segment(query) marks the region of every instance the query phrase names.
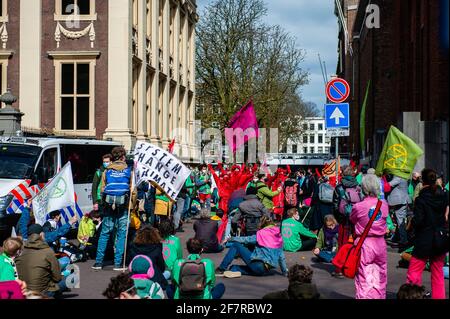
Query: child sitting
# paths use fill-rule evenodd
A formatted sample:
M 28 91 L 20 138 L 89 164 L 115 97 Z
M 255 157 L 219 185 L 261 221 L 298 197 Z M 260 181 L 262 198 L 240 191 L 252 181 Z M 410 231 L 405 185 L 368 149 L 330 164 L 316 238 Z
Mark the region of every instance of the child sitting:
M 326 215 L 324 218 L 324 226 L 319 230 L 316 246 L 313 252 L 322 262 L 331 263 L 333 258 L 336 254 L 338 247 L 338 240 L 339 226 L 334 216 L 332 215 Z M 341 272 L 338 271 L 331 274 L 339 278 L 344 278 Z
M 137 294 L 141 299 L 164 299 L 164 293 L 160 285 L 152 280 L 155 274 L 153 264 L 150 258 L 144 255 L 137 255 L 131 262 L 129 266 L 129 270 L 131 274 L 131 278 L 133 279 Z
M 18 279 L 18 275 L 15 264 L 14 259 L 19 256 L 23 247 L 23 241 L 19 238 L 12 238 L 10 237 L 4 241 L 3 246 L 3 252 L 0 256 L 0 282 L 7 281 L 13 281 Z
M 92 211 L 84 216 L 83 216 L 79 224 L 77 238 L 80 243 L 80 249 L 85 251 L 87 253 L 88 257 L 95 258 L 96 253 L 97 249 L 98 237 L 99 233 L 98 231 L 101 221 L 101 219 L 99 211 Z
M 261 299 L 319 299 L 320 295 L 315 284 L 312 284 L 313 271 L 310 267 L 302 265 L 296 264 L 289 269 L 288 275 L 289 283 L 288 289 L 281 291 L 267 294 Z

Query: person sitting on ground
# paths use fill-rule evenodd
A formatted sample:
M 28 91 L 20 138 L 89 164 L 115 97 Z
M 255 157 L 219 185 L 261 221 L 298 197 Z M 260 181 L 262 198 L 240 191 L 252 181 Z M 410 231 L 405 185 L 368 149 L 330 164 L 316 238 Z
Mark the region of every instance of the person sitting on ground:
M 403 284 L 399 289 L 397 293 L 397 299 L 403 299 L 401 300 L 410 299 L 425 299 L 426 294 L 425 293 L 425 287 L 412 284 Z
M 173 269 L 172 280 L 172 285 L 168 286 L 167 291 L 167 295 L 169 299 L 220 299 L 223 295 L 225 291 L 225 286 L 222 282 L 216 285 L 216 278 L 214 270 L 215 266 L 213 261 L 207 258 L 201 258 L 202 248 L 202 244 L 198 239 L 192 238 L 186 242 L 187 249 L 189 254 L 186 259 L 180 259 L 176 261 Z
M 269 217 L 270 213 L 268 209 L 261 203 L 257 196 L 257 191 L 258 191 L 255 187 L 249 186 L 246 191 L 246 196 L 244 197 L 244 201 L 239 204 L 239 208 L 233 216 L 232 224 L 237 224 L 240 220 L 244 220 L 245 230 L 245 236 L 252 236 L 256 234 L 258 230 L 258 225 L 260 221 L 261 217 L 265 215 Z
M 176 260 L 183 258 L 183 253 L 180 241 L 180 239 L 173 234 L 175 233 L 174 224 L 169 220 L 162 220 L 158 226 L 158 229 L 163 240 L 162 242 L 163 246 L 163 257 L 168 270 L 171 274 Z
M 300 221 L 299 213 L 297 208 L 290 208 L 287 212 L 287 216 L 288 218 L 283 221 L 281 227 L 281 231 L 283 239 L 283 249 L 290 252 L 305 251 L 311 251 L 315 247 L 317 240 L 317 235 L 307 229 Z
M 129 252 L 127 255 L 127 259 L 128 265 L 132 259 L 139 255 L 144 255 L 151 259 L 153 263 L 154 267 L 155 274 L 153 280 L 156 282 L 165 290 L 168 284 L 166 277 L 168 277 L 168 273 L 164 276 L 166 265 L 164 260 L 162 251 L 163 251 L 162 239 L 160 235 L 158 230 L 150 225 L 146 225 L 138 230 L 135 238 L 133 242 L 130 246 Z
M 319 232 L 317 241 L 316 246 L 313 252 L 315 256 L 317 256 L 319 260 L 323 262 L 330 263 L 336 254 L 338 247 L 338 240 L 339 226 L 334 216 L 332 215 L 326 215 L 324 219 L 324 226 Z M 339 278 L 343 278 L 343 274 L 337 270 L 331 274 Z
M 77 238 L 80 244 L 80 249 L 83 249 L 90 257 L 94 258 L 97 250 L 98 238 L 100 234 L 99 230 L 100 230 L 101 221 L 100 212 L 98 211 L 91 211 L 90 213 L 83 216 L 79 224 Z
M 280 230 L 280 227 L 276 226 L 270 217 L 263 216 L 260 222 L 259 229 L 256 235 L 244 237 L 231 237 L 228 241 L 232 243 L 228 252 L 219 266 L 216 270 L 216 273 L 221 274 L 228 278 L 235 278 L 244 275 L 260 276 L 273 275 L 272 269 L 276 268 L 279 266 L 282 272 L 283 276 L 287 275 L 286 259 L 283 250 L 283 242 Z M 230 271 L 226 271 L 238 254 L 247 266 L 232 265 Z M 255 247 L 253 252 L 243 245 L 252 243 Z
M 265 182 L 263 182 L 264 175 L 259 173 L 258 177 L 258 181 L 254 184 L 256 184 L 257 192 L 257 196 L 265 207 L 270 211 L 272 212 L 274 207 L 273 201 L 272 199 L 276 196 L 282 192 L 282 187 L 277 187 L 279 188 L 275 191 L 271 191 L 270 189 Z
M 11 237 L 6 239 L 3 243 L 3 252 L 0 256 L 0 282 L 7 281 L 13 281 L 19 278 L 14 260 L 19 256 L 23 247 L 23 241 L 19 238 L 13 238 Z
M 19 279 L 25 281 L 30 290 L 45 294 L 50 297 L 58 298 L 66 288 L 64 279 L 61 274 L 60 264 L 56 258 L 54 252 L 45 241 L 43 227 L 38 224 L 32 224 L 28 230 L 28 239 L 24 246 L 24 249 L 21 255 L 15 259 Z
M 195 233 L 195 238 L 201 241 L 204 254 L 205 253 L 216 253 L 220 252 L 225 248 L 219 244 L 217 236 L 218 226 L 218 222 L 211 220 L 211 214 L 210 209 L 206 208 L 202 208 L 200 214 L 200 219 L 196 221 L 193 226 Z
M 102 294 L 108 299 L 141 299 L 138 294 L 137 288 L 136 287 L 134 281 L 129 273 L 121 273 L 117 276 L 112 278 L 107 288 Z
M 320 299 L 320 294 L 317 289 L 316 285 L 312 283 L 313 271 L 310 267 L 298 264 L 296 264 L 289 268 L 288 277 L 289 283 L 288 289 L 276 292 L 266 294 L 262 299 Z
M 132 275 L 131 277 L 133 280 L 138 294 L 141 299 L 165 299 L 164 293 L 161 287 L 158 283 L 154 281 L 155 271 L 152 260 L 144 255 L 138 255 L 134 257 L 129 266 L 129 271 Z
M 71 228 L 78 220 L 76 216 L 72 217 L 69 222 L 60 227 L 59 223 L 61 219 L 61 211 L 53 211 L 49 213 L 50 219 L 45 222 L 43 226 L 43 231 L 45 235 L 45 240 L 53 249 L 56 245 L 56 243 L 60 238 L 65 236 L 71 229 Z

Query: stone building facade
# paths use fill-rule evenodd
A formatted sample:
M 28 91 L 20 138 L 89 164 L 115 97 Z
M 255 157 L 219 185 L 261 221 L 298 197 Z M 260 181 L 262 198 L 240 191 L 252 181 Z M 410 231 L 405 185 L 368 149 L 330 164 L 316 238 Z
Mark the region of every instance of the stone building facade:
M 16 106 L 25 114 L 22 121 L 23 131 L 28 134 L 110 139 L 122 142 L 129 150 L 138 140 L 144 140 L 165 147 L 175 138 L 175 154 L 188 162 L 200 157 L 194 142 L 195 134 L 195 26 L 198 19 L 195 0 L 0 0 L 0 88 L 3 94 L 8 87 L 19 98 Z

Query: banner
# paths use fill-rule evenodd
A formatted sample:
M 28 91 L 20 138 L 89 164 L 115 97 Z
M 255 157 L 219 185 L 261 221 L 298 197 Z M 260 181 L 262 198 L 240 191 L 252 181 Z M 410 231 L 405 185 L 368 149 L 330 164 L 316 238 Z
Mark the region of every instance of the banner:
M 141 142 L 137 142 L 134 153 L 136 186 L 137 185 L 144 181 L 150 181 L 156 183 L 171 199 L 175 200 L 177 196 L 191 172 L 181 161 L 169 152 L 149 143 Z
M 233 116 L 229 123 L 229 127 L 225 129 L 225 137 L 229 146 L 234 153 L 241 147 L 250 139 L 259 137 L 259 127 L 257 121 L 255 109 L 252 101 L 251 101 L 246 105 Z M 236 142 L 234 142 L 234 136 L 236 136 Z
M 395 175 L 405 179 L 409 179 L 412 172 L 413 171 L 418 158 L 423 155 L 423 150 L 410 138 L 404 134 L 394 126 L 391 126 L 389 131 L 382 151 L 376 167 L 376 174 L 380 176 L 383 172 Z
M 34 197 L 32 202 L 34 215 L 37 223 L 42 225 L 45 223 L 47 214 L 53 211 L 64 209 L 70 206 L 75 206 L 75 195 L 73 183 L 73 178 L 70 161 L 68 162 L 54 178 Z

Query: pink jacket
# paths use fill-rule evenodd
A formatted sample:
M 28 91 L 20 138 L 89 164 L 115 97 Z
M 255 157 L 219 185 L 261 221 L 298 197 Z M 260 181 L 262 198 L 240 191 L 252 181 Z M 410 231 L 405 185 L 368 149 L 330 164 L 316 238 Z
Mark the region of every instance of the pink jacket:
M 353 205 L 352 211 L 350 216 L 350 220 L 355 226 L 355 231 L 357 236 L 360 236 L 363 232 L 365 227 L 369 221 L 376 206 L 378 199 L 374 197 L 367 197 L 362 201 Z M 389 208 L 387 202 L 384 200 L 382 200 L 382 204 L 379 215 L 375 220 L 369 232 L 368 237 L 377 237 L 384 236 L 387 230 L 386 221 L 388 216 Z
M 256 235 L 257 237 L 257 242 L 259 245 L 264 247 L 278 249 L 282 247 L 283 245 L 282 234 L 281 236 L 280 228 L 276 226 L 271 226 L 273 227 L 267 227 L 258 231 Z

